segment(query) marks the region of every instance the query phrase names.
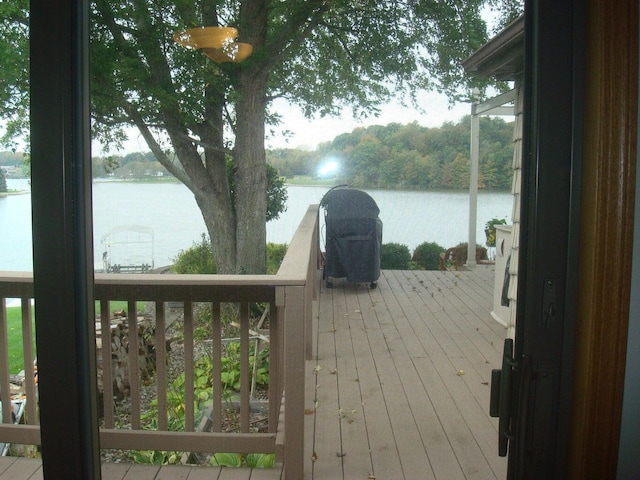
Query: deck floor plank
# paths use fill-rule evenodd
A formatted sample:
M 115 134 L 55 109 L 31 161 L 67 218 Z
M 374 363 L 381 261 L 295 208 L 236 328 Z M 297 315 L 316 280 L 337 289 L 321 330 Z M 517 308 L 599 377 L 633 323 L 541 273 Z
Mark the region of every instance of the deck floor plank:
M 337 371 L 336 340 L 336 326 L 339 319 L 334 319 L 333 302 L 333 290 L 329 291 L 320 297 L 320 312 L 323 321 L 317 325 L 317 344 L 316 359 L 307 363 L 307 388 L 312 387 L 315 391 L 316 400 L 314 406 L 314 432 L 309 432 L 314 440 L 304 462 L 311 466 L 313 478 L 330 478 L 337 471 L 342 478 L 342 459 L 335 454 L 341 450 L 341 439 L 339 418 L 338 377 L 329 373 L 332 369 Z
M 40 461 L 33 459 L 23 459 L 20 461 L 15 461 L 10 463 L 0 476 L 0 480 L 30 479 L 41 467 Z
M 189 478 L 192 470 L 194 470 L 194 468 L 187 469 L 182 466 L 176 465 L 165 465 L 158 470 L 154 480 L 185 480 Z M 217 478 L 215 470 L 211 469 L 207 469 L 208 474 L 207 479 L 213 479 Z
M 371 330 L 370 319 L 363 311 L 365 307 L 360 303 L 359 294 L 367 290 L 367 286 L 351 285 L 344 289 L 346 314 L 345 325 L 349 334 L 348 350 L 339 352 L 341 356 L 351 357 L 355 368 L 354 376 L 346 386 L 351 389 L 349 404 L 344 404 L 344 428 L 347 433 L 344 442 L 348 445 L 354 442 L 359 442 L 363 461 L 358 470 L 349 471 L 345 468 L 345 478 L 355 478 L 358 473 L 364 478 L 371 476 L 380 476 L 384 478 L 402 478 L 402 471 L 398 466 L 399 459 L 391 422 L 387 415 L 378 415 L 381 410 L 386 412 L 387 405 L 380 377 L 381 373 L 373 359 L 375 346 L 370 341 Z M 354 426 L 358 426 L 357 433 L 365 438 L 362 439 L 355 435 Z M 345 462 L 355 463 L 354 459 L 346 457 Z M 371 435 L 370 431 L 381 432 L 377 435 Z M 346 388 L 340 396 L 347 396 Z
M 480 354 L 476 346 L 469 342 L 469 338 L 477 339 L 477 325 L 482 322 L 482 315 L 471 314 L 461 306 L 459 300 L 441 284 L 442 288 L 432 297 L 433 303 L 430 307 L 430 314 L 440 321 L 433 326 L 434 337 L 438 339 L 441 349 L 433 349 L 433 359 L 439 370 L 451 402 L 456 405 L 459 417 L 464 421 L 464 428 L 459 431 L 448 426 L 447 431 L 454 442 L 460 442 L 455 449 L 460 463 L 467 475 L 473 475 L 479 478 L 500 478 L 504 476 L 505 468 L 504 461 L 496 461 L 496 422 L 485 414 L 488 409 L 490 369 L 500 363 L 501 355 L 497 348 L 490 347 L 484 354 Z M 417 297 L 414 293 L 419 287 L 403 282 L 404 294 L 400 295 L 408 312 L 411 308 L 409 301 L 415 305 Z M 474 286 L 463 281 L 471 275 L 467 272 L 461 272 L 453 277 L 449 275 L 448 280 L 455 279 L 452 289 L 457 290 L 469 290 Z M 487 300 L 479 305 L 477 311 L 488 312 L 491 300 Z M 417 307 L 409 317 L 414 319 L 414 314 L 422 313 L 425 320 L 426 310 Z M 493 342 L 499 343 L 500 337 L 495 335 Z
M 104 463 L 101 470 L 102 474 L 102 480 L 123 480 L 127 473 L 131 469 L 132 465 L 131 464 L 117 463 Z
M 407 389 L 407 375 L 411 376 L 412 372 L 410 364 L 398 364 L 397 357 L 398 350 L 394 345 L 400 346 L 400 351 L 404 350 L 401 340 L 401 335 L 391 317 L 384 315 L 378 318 L 372 305 L 370 292 L 365 289 L 359 296 L 361 309 L 367 321 L 366 329 L 371 353 L 372 362 L 377 372 L 377 376 L 382 391 L 387 413 L 391 424 L 397 452 L 402 470 L 403 478 L 430 478 L 431 468 L 429 464 L 424 445 L 409 398 L 411 394 Z M 387 288 L 383 283 L 380 288 Z M 411 385 L 410 390 L 414 389 L 415 385 Z
M 404 390 L 407 396 L 408 406 L 412 411 L 420 433 L 425 457 L 430 461 L 430 468 L 423 473 L 423 478 L 446 478 L 451 479 L 462 478 L 461 471 L 455 456 L 439 418 L 432 399 L 433 394 L 441 389 L 440 385 L 432 383 L 424 384 L 421 371 L 424 367 L 416 363 L 415 359 L 426 359 L 429 355 L 421 341 L 421 337 L 425 335 L 425 331 L 416 331 L 406 317 L 400 305 L 393 296 L 386 292 L 384 296 L 380 296 L 383 308 L 376 308 L 378 317 L 386 319 L 380 325 L 393 325 L 397 328 L 398 338 L 394 340 L 388 333 L 386 336 L 400 372 Z
M 495 442 L 497 427 L 496 419 L 490 419 L 486 414 L 489 402 L 489 392 L 490 370 L 501 361 L 501 353 L 495 345 L 500 343 L 496 337 L 490 342 L 485 342 L 477 334 L 479 318 L 477 313 L 470 311 L 467 306 L 462 306 L 457 295 L 450 294 L 445 297 L 450 301 L 452 309 L 452 319 L 456 321 L 460 327 L 460 333 L 452 338 L 461 354 L 455 359 L 459 368 L 458 373 L 464 384 L 464 388 L 459 388 L 456 394 L 455 400 L 466 407 L 462 411 L 466 422 L 471 428 L 483 453 L 488 459 L 492 459 L 495 454 Z M 455 290 L 469 292 L 473 289 L 471 284 L 457 286 Z M 467 280 L 471 276 L 466 273 L 461 280 Z M 491 308 L 488 301 L 484 310 Z M 412 298 L 411 294 L 406 297 Z M 501 470 L 495 473 L 500 474 Z
M 0 456 L 0 478 L 2 478 L 2 474 L 16 461 L 16 457 L 4 457 Z
M 153 465 L 134 464 L 127 472 L 123 479 L 124 480 L 154 480 L 159 472 L 160 468 L 159 466 Z
M 333 292 L 334 298 L 333 304 L 336 354 L 336 370 L 327 373 L 337 378 L 338 388 L 338 410 L 333 413 L 339 420 L 341 437 L 338 441 L 339 448 L 335 449 L 335 455 L 340 458 L 345 478 L 365 478 L 372 474 L 371 456 L 368 437 L 365 423 L 366 419 L 363 409 L 361 386 L 363 371 L 356 357 L 357 344 L 362 342 L 362 326 L 357 323 L 355 308 L 347 303 L 350 298 L 343 289 L 337 289 Z

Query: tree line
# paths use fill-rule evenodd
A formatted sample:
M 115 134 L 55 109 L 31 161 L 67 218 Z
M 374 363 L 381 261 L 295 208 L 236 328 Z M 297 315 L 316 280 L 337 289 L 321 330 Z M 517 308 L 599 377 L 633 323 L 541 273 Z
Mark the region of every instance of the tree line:
M 397 123 L 360 128 L 337 136 L 331 141 L 323 143 L 314 151 L 295 149 L 276 149 L 267 151 L 267 161 L 282 177 L 289 178 L 298 176 L 321 177 L 320 171 L 327 162 L 334 161 L 340 167 L 331 175 L 337 183 L 343 183 L 362 188 L 459 189 L 469 188 L 470 148 L 470 116 L 465 116 L 458 123 L 448 122 L 439 127 L 423 127 L 414 122 L 402 125 Z M 514 124 L 501 118 L 482 117 L 480 121 L 479 188 L 502 190 L 510 190 L 512 181 L 513 135 Z M 108 176 L 137 180 L 172 176 L 157 160 L 152 152 L 135 152 L 120 156 L 93 157 L 93 178 Z M 20 166 L 25 155 L 0 151 L 0 165 Z
M 457 189 L 469 188 L 470 155 L 470 116 L 465 116 L 458 123 L 446 122 L 440 127 L 423 127 L 414 122 L 404 125 L 396 123 L 355 129 L 350 133 L 341 134 L 331 141 L 320 145 L 314 152 L 295 149 L 280 149 L 267 152 L 267 159 L 284 177 L 305 176 L 322 177 L 321 170 L 329 162 L 335 162 L 338 168 L 333 175 L 337 182 L 363 188 Z M 512 177 L 513 141 L 513 122 L 507 122 L 501 118 L 482 117 L 480 121 L 479 188 L 506 190 L 511 189 Z

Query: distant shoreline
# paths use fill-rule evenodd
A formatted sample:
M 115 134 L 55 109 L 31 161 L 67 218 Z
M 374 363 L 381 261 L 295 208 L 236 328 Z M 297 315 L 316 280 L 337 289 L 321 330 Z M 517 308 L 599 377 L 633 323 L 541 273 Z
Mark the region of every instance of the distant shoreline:
M 315 187 L 333 187 L 343 184 L 341 180 L 336 178 L 324 179 L 308 176 L 295 176 L 293 177 L 284 177 L 284 182 L 285 186 Z M 144 179 L 136 178 L 137 179 L 97 177 L 93 179 L 93 183 L 156 183 L 160 184 L 173 183 L 182 183 L 174 177 L 160 177 Z M 459 190 L 457 189 L 424 189 L 404 187 L 352 187 L 364 190 L 372 190 L 425 191 L 469 191 L 466 189 Z M 30 193 L 28 190 L 12 191 L 0 193 L 0 198 L 7 195 L 24 194 Z M 509 189 L 488 189 L 482 188 L 483 191 L 500 192 L 509 192 Z

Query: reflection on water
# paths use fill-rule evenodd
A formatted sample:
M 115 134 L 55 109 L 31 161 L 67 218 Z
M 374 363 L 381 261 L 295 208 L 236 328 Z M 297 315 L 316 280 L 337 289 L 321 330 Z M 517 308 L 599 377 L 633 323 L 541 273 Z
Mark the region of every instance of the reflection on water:
M 171 264 L 176 254 L 198 242 L 206 231 L 203 219 L 192 194 L 183 184 L 174 183 L 96 182 L 93 187 L 94 231 L 94 255 L 97 268 L 102 268 L 104 246 L 99 240 L 115 228 L 131 225 L 153 229 L 153 244 L 130 248 L 131 257 L 153 258 L 155 267 Z M 367 190 L 379 206 L 383 229 L 383 243 L 395 242 L 407 245 L 411 250 L 424 241 L 435 242 L 444 247 L 450 247 L 467 240 L 468 234 L 469 197 L 467 192 L 435 191 L 425 192 L 409 191 Z M 0 270 L 32 271 L 31 254 L 31 239 L 30 194 L 0 198 Z M 296 228 L 310 204 L 319 204 L 328 187 L 288 186 L 288 207 L 278 220 L 267 224 L 267 241 L 279 243 L 289 243 Z M 479 192 L 477 236 L 478 243 L 484 243 L 484 223 L 492 218 L 511 219 L 512 197 L 508 192 Z M 28 188 L 28 182 L 8 179 L 9 189 Z M 121 258 L 111 259 L 115 262 L 127 263 L 126 252 L 120 252 Z M 324 228 L 321 222 L 321 245 L 324 246 Z

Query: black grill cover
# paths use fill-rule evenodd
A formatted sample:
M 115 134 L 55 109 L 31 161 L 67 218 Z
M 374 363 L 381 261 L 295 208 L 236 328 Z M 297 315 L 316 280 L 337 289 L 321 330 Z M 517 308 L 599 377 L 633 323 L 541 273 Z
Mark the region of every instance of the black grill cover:
M 349 188 L 335 188 L 327 192 L 320 205 L 325 209 L 326 243 L 325 266 L 324 277 L 346 278 L 348 282 L 376 282 L 379 277 L 380 269 L 380 251 L 382 240 L 382 222 L 378 217 L 379 209 L 373 198 L 363 191 Z

